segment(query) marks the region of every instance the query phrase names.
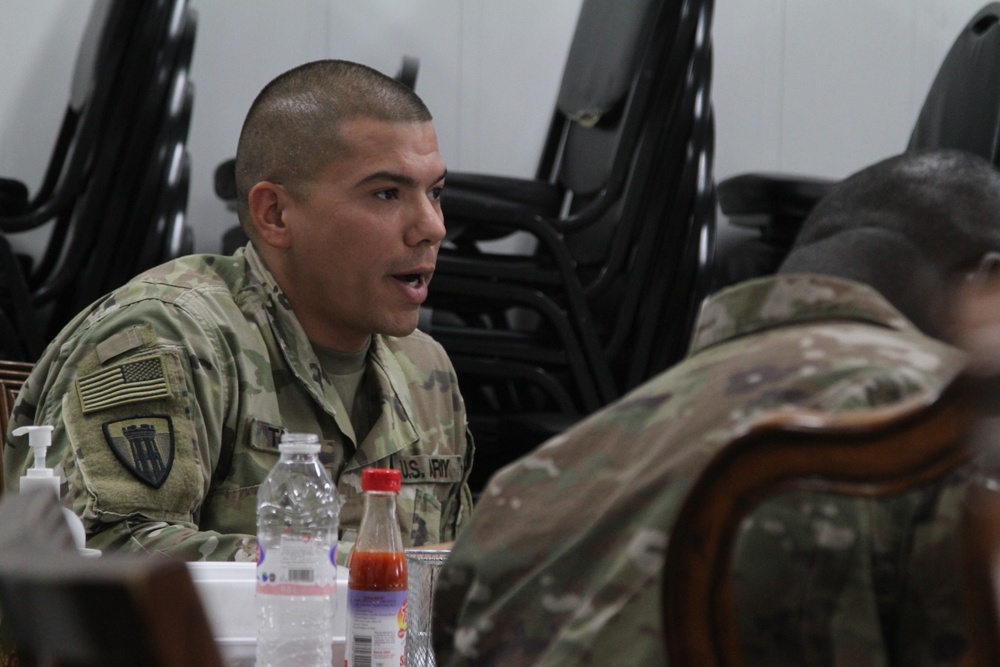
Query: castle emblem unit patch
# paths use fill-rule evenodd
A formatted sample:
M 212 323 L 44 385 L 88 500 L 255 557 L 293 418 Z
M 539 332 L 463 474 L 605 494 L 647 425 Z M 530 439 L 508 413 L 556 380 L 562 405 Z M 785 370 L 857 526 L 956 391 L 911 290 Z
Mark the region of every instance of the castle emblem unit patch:
M 103 429 L 106 440 L 116 457 L 126 469 L 142 482 L 153 488 L 160 488 L 167 478 L 173 463 L 175 447 L 173 425 L 169 415 L 151 415 L 134 417 L 103 423 Z

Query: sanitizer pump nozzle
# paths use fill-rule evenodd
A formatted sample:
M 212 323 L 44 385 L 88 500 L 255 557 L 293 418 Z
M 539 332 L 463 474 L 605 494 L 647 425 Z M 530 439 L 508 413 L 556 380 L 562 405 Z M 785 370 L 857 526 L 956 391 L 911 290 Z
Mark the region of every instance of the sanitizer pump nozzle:
M 23 492 L 37 488 L 50 488 L 58 501 L 60 497 L 60 481 L 52 469 L 46 466 L 46 453 L 51 444 L 52 425 L 43 425 L 39 426 L 25 426 L 14 429 L 13 436 L 29 435 L 29 446 L 33 449 L 34 462 L 33 467 L 27 470 L 25 475 L 20 478 L 19 492 Z M 69 509 L 64 507 L 63 512 L 69 525 L 78 549 L 84 550 L 86 538 L 85 530 L 81 521 L 77 515 Z
M 42 426 L 26 426 L 15 429 L 12 435 L 19 436 L 27 433 L 29 437 L 29 446 L 33 449 L 34 465 L 20 479 L 20 491 L 23 492 L 27 490 L 42 487 L 50 487 L 59 499 L 60 485 L 59 479 L 51 468 L 46 467 L 46 453 L 51 443 L 51 435 L 53 428 L 50 424 Z

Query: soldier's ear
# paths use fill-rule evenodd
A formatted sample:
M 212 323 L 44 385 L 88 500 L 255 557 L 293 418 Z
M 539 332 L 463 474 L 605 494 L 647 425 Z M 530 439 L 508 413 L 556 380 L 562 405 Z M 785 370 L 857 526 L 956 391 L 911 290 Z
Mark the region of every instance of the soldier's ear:
M 992 251 L 987 251 L 981 258 L 974 271 L 967 275 L 967 280 L 972 282 L 984 284 L 994 282 L 1000 275 L 1000 252 Z
M 288 227 L 285 221 L 285 210 L 293 201 L 291 195 L 280 185 L 267 181 L 263 181 L 256 184 L 250 191 L 248 195 L 249 212 L 251 220 L 260 240 L 270 246 L 277 248 L 286 248 L 290 246 L 291 240 Z

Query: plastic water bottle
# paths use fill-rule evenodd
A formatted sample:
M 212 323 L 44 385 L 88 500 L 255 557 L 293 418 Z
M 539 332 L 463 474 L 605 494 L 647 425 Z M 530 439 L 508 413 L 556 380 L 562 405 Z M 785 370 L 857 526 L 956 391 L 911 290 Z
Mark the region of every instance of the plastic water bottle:
M 330 667 L 332 660 L 333 622 L 333 596 L 336 585 L 336 548 L 338 536 L 339 506 L 335 484 L 318 459 L 319 447 L 317 435 L 284 433 L 279 444 L 280 459 L 259 489 L 257 506 L 258 552 L 256 593 L 258 625 L 256 667 Z
M 347 667 L 398 667 L 405 664 L 405 642 L 408 589 L 407 564 L 396 514 L 396 499 L 401 486 L 401 472 L 394 469 L 364 469 L 362 473 L 362 490 L 364 494 L 364 508 L 358 535 L 350 560 L 346 654 Z

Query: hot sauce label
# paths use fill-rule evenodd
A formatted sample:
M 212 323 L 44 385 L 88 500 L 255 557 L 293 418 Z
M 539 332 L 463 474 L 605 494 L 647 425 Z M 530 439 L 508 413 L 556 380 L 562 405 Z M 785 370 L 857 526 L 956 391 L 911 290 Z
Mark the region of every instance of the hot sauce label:
M 351 667 L 399 667 L 405 663 L 406 608 L 407 590 L 387 591 L 348 590 L 348 624 L 346 642 L 346 664 Z

